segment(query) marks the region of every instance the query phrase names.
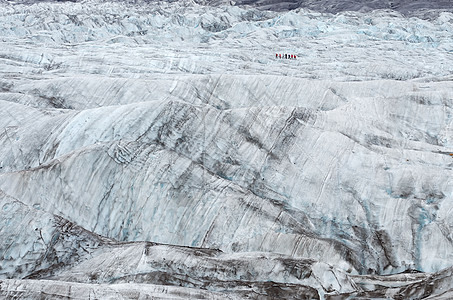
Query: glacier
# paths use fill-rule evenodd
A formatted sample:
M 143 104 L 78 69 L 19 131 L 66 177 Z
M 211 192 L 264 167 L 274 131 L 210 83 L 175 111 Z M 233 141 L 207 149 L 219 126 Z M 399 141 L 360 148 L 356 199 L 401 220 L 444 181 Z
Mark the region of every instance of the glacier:
M 448 299 L 453 297 L 453 183 L 453 13 L 444 6 L 430 6 L 422 13 L 407 13 L 408 7 L 397 5 L 394 9 L 316 10 L 314 1 L 290 10 L 269 8 L 270 2 L 203 2 L 199 1 L 113 2 L 95 0 L 78 2 L 0 2 L 0 210 L 0 296 L 7 298 L 68 298 L 245 299 Z M 298 60 L 275 59 L 275 53 L 295 53 Z

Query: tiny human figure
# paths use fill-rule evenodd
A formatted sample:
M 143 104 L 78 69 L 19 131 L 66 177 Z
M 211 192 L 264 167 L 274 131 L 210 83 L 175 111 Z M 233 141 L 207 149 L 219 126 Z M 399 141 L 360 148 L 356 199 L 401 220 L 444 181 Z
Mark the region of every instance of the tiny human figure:
M 276 58 L 278 58 L 278 54 L 276 54 Z
M 292 53 L 290 58 L 293 59 L 293 56 Z
M 282 57 L 282 55 L 280 53 L 279 56 L 280 60 Z
M 297 59 L 297 57 L 298 56 L 294 55 L 294 59 Z
M 284 58 L 287 59 L 287 54 L 286 55 L 285 53 Z

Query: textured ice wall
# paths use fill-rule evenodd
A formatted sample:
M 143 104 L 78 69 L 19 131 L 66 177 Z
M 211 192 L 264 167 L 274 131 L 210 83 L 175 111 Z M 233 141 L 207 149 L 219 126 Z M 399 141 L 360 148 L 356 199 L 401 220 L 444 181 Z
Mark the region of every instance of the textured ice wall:
M 303 257 L 311 257 L 334 264 L 344 260 L 359 272 L 394 272 L 412 268 L 434 272 L 450 263 L 449 219 L 451 187 L 449 183 L 452 163 L 451 124 L 448 83 L 395 83 L 388 81 L 365 83 L 320 83 L 305 90 L 325 97 L 304 100 L 295 90 L 277 106 L 262 96 L 261 107 L 250 107 L 253 97 L 244 97 L 243 89 L 248 86 L 269 85 L 268 93 L 277 88 L 305 87 L 306 80 L 283 80 L 273 77 L 238 78 L 234 76 L 223 77 L 207 99 L 201 96 L 190 98 L 186 85 L 196 86 L 200 82 L 218 82 L 220 77 L 200 77 L 171 82 L 171 90 L 157 100 L 89 109 L 42 113 L 36 108 L 2 102 L 8 134 L 3 147 L 10 150 L 3 157 L 6 172 L 0 178 L 3 191 L 28 203 L 82 224 L 90 231 L 121 240 L 147 240 L 181 245 L 217 247 L 227 251 L 275 251 Z M 94 89 L 105 90 L 110 81 L 100 81 Z M 385 90 L 380 98 L 367 96 L 368 91 L 379 94 L 381 88 Z M 187 92 L 187 102 L 177 99 L 177 95 Z M 142 85 L 156 85 L 151 79 Z M 72 97 L 64 97 L 70 106 Z M 440 96 L 436 87 L 443 87 Z M 166 85 L 158 80 L 161 89 Z
M 281 13 L 227 6 L 212 8 L 184 2 L 134 6 L 124 3 L 85 3 L 1 5 L 0 96 L 0 185 L 4 211 L 1 249 L 3 277 L 53 278 L 85 282 L 111 283 L 119 276 L 137 283 L 180 285 L 189 288 L 212 288 L 210 293 L 168 290 L 164 294 L 182 293 L 207 297 L 255 282 L 246 293 L 271 297 L 275 289 L 295 296 L 299 292 L 322 297 L 337 293 L 363 295 L 428 295 L 449 288 L 450 268 L 439 273 L 390 277 L 353 276 L 349 274 L 392 274 L 408 270 L 435 272 L 452 265 L 452 105 L 452 15 L 444 12 L 432 21 L 406 18 L 391 12 L 323 14 L 299 10 Z M 149 241 L 183 246 L 219 248 L 229 263 L 208 260 L 205 270 L 182 267 L 165 269 L 164 281 L 147 267 L 139 277 L 133 264 L 124 263 L 126 272 L 117 274 L 118 266 L 96 267 L 96 255 L 117 253 L 118 260 L 145 256 L 145 244 L 136 241 Z M 317 282 L 297 282 L 282 275 L 301 263 L 318 278 Z M 248 276 L 236 278 L 220 267 L 215 275 L 208 269 L 227 264 Z M 31 294 L 49 288 L 49 282 L 26 283 Z M 275 52 L 298 53 L 298 60 L 274 60 Z M 265 266 L 255 271 L 240 266 L 261 257 Z M 17 292 L 16 281 L 3 281 L 5 295 Z M 121 296 L 120 286 L 98 288 L 99 292 Z M 227 278 L 228 284 L 202 281 L 204 277 Z M 241 254 L 234 264 L 228 256 L 251 251 L 250 258 Z M 284 266 L 273 255 L 278 255 L 293 262 Z M 425 290 L 422 282 L 432 282 L 436 289 Z M 74 230 L 62 235 L 67 221 Z M 276 266 L 275 272 L 263 272 L 269 265 Z M 166 258 L 177 266 L 177 255 Z M 133 285 L 131 294 L 145 288 Z M 275 280 L 277 289 L 264 283 Z M 191 260 L 199 250 L 189 250 Z M 383 284 L 387 279 L 399 289 Z M 375 292 L 382 284 L 389 289 Z M 333 280 L 329 273 L 345 279 Z M 156 285 L 149 293 L 159 293 Z M 314 266 L 323 266 L 317 274 Z

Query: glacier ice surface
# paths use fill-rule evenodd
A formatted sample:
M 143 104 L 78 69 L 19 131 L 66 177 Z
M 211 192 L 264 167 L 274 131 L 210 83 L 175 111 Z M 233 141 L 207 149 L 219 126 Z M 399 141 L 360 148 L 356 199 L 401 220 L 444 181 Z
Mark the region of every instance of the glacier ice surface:
M 0 210 L 0 296 L 32 299 L 43 293 L 60 297 L 159 298 L 261 298 L 310 299 L 342 297 L 407 298 L 445 297 L 452 294 L 453 236 L 452 201 L 453 133 L 452 120 L 453 76 L 453 14 L 444 10 L 432 18 L 408 17 L 397 11 L 381 10 L 332 14 L 301 9 L 276 11 L 224 4 L 212 6 L 188 1 L 140 3 L 87 1 L 81 2 L 0 3 Z M 275 60 L 275 53 L 295 53 L 298 60 Z

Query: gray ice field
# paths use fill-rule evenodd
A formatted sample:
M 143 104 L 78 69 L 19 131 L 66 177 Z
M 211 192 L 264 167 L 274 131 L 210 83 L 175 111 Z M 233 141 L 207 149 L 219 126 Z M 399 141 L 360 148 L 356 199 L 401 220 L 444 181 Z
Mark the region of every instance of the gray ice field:
M 149 299 L 451 299 L 453 295 L 453 19 L 450 1 L 356 1 L 307 1 L 301 2 L 247 1 L 93 2 L 0 1 L 0 297 L 10 299 Z M 275 59 L 277 53 L 297 55 L 297 59 Z

